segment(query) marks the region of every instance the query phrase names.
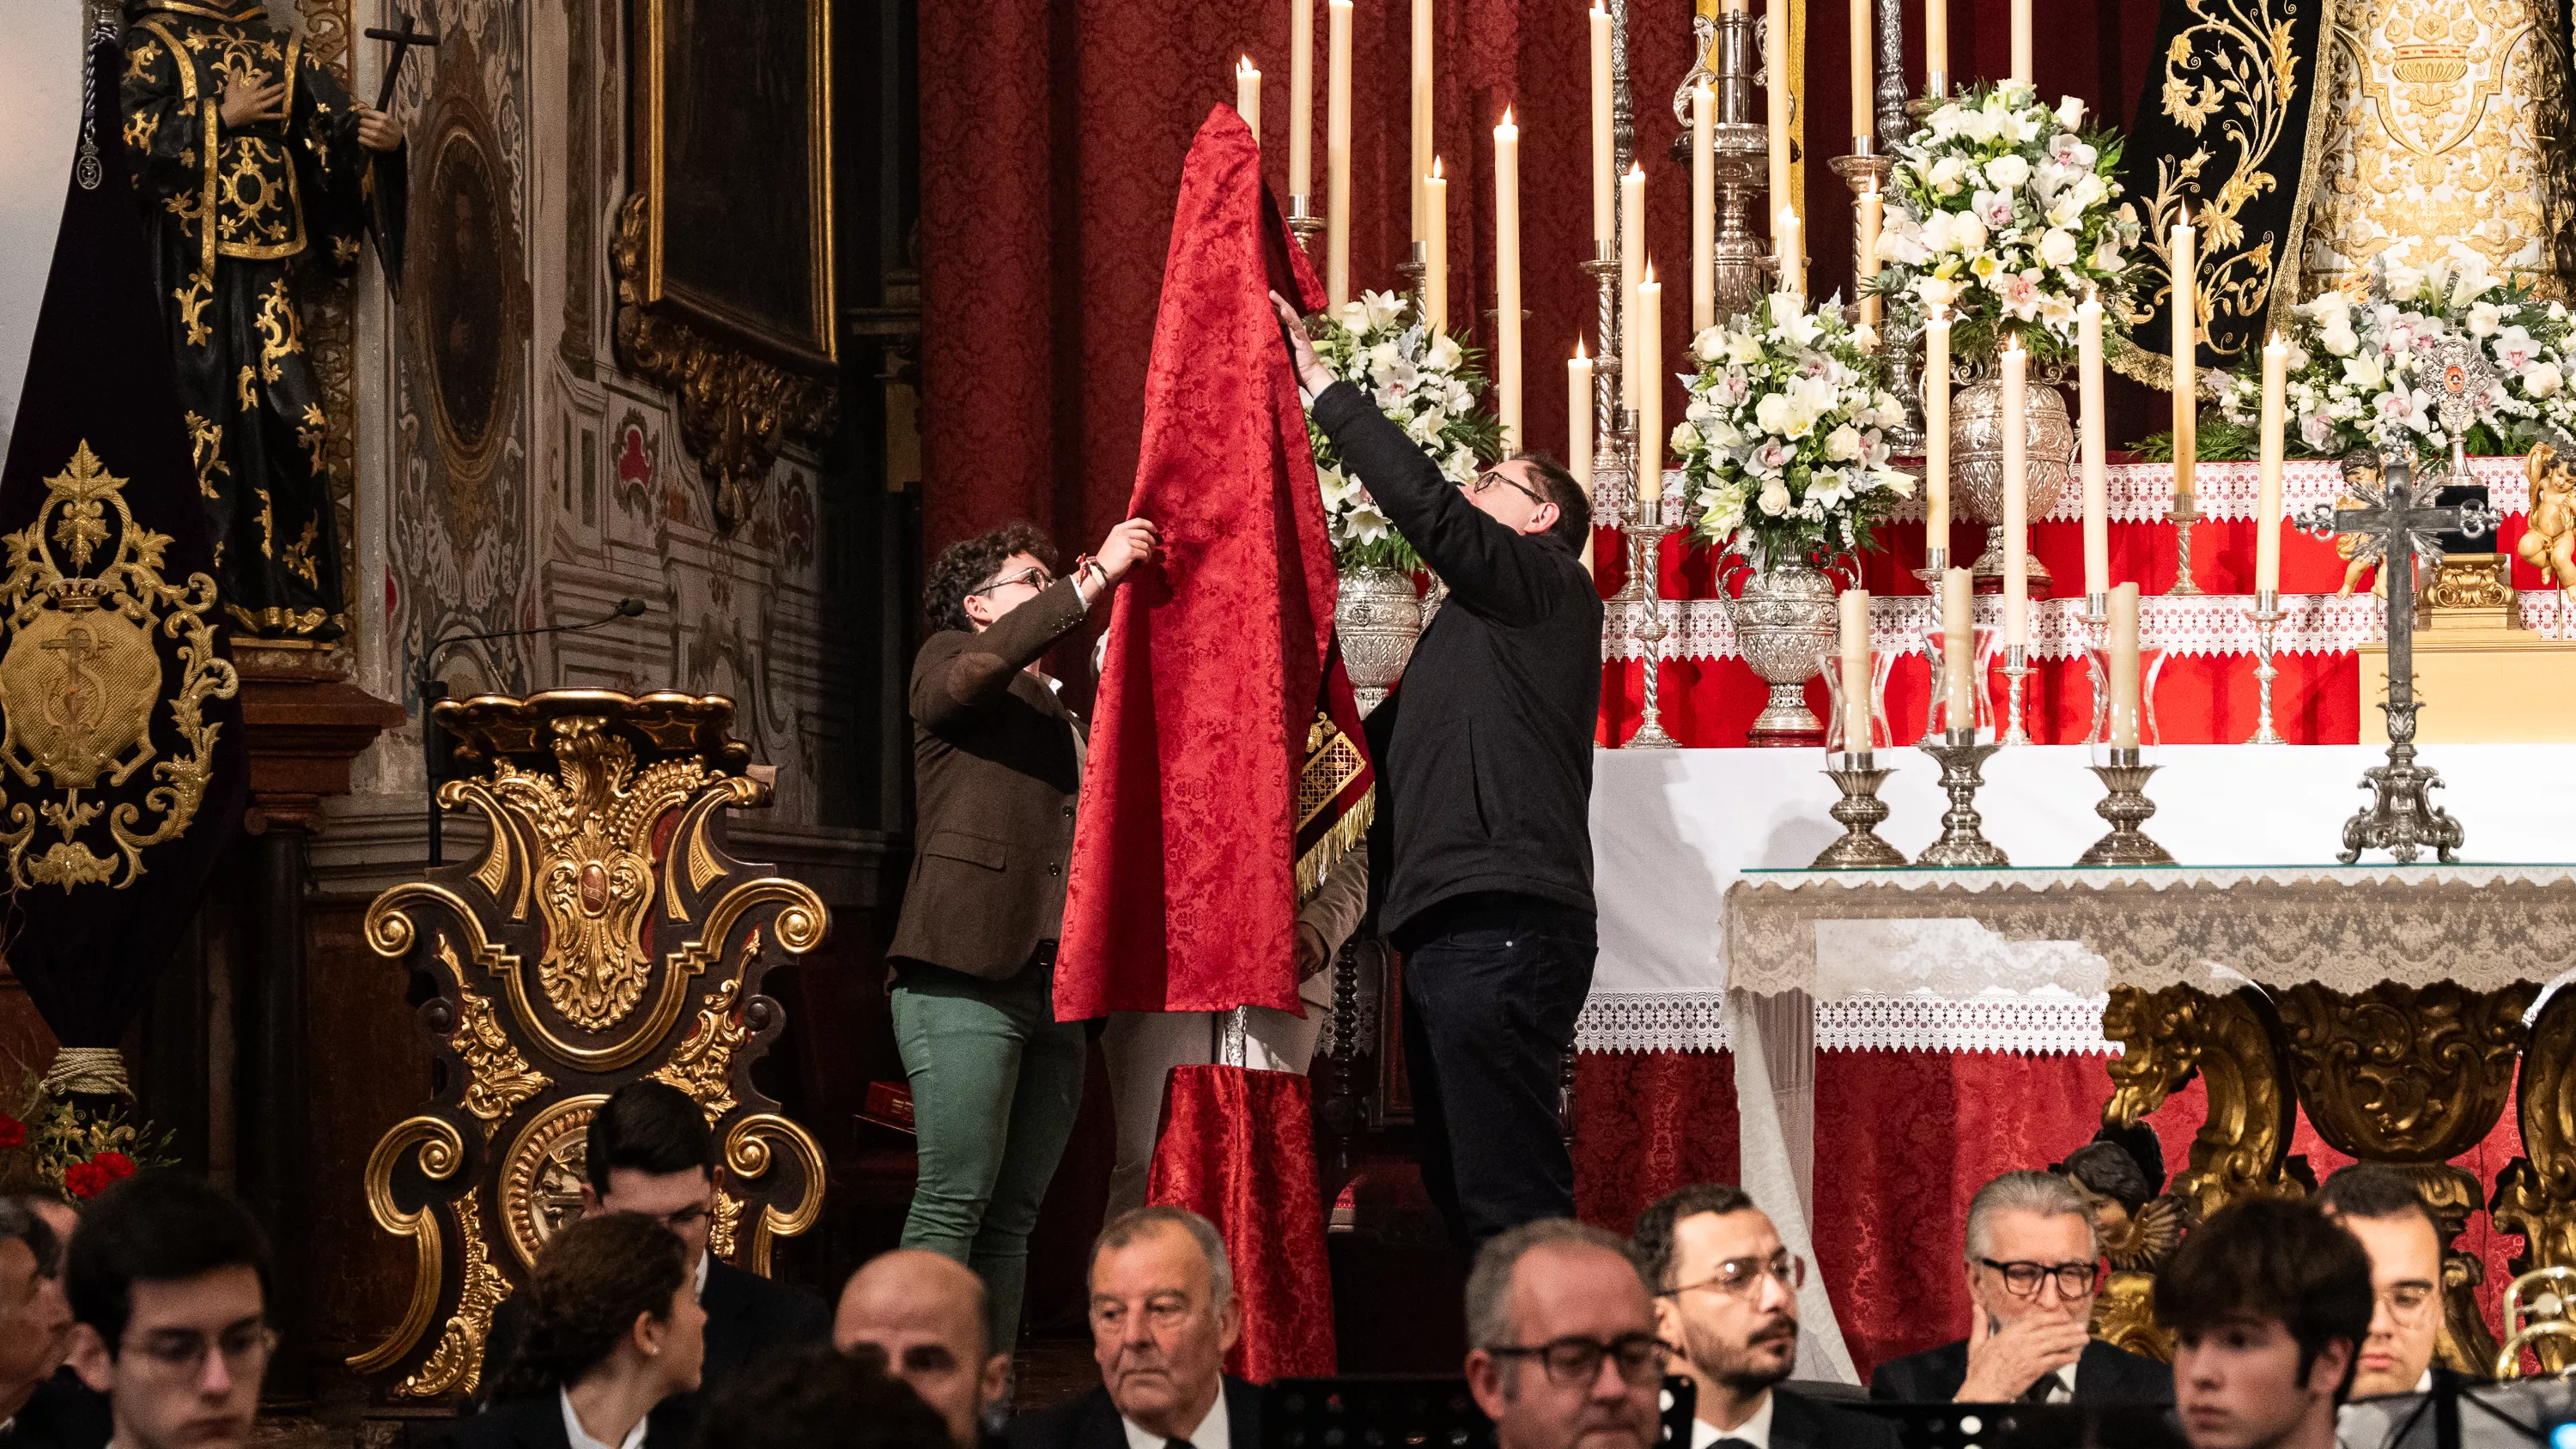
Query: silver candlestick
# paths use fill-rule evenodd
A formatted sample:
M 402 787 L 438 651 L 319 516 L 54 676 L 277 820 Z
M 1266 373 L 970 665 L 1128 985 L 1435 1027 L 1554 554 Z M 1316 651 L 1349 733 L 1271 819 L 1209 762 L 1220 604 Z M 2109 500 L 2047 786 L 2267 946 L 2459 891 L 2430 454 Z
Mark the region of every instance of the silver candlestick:
M 1660 666 L 1663 656 L 1662 644 L 1669 631 L 1663 619 L 1657 574 L 1661 540 L 1675 528 L 1664 521 L 1661 500 L 1648 502 L 1641 493 L 1634 516 L 1624 527 L 1630 550 L 1630 579 L 1638 584 L 1643 616 L 1633 635 L 1642 643 L 1643 678 L 1640 725 L 1625 747 L 1661 749 L 1678 748 L 1680 742 L 1664 730 L 1660 720 Z
M 1907 135 L 1906 105 L 1909 98 L 1904 73 L 1904 0 L 1877 0 L 1875 31 L 1877 72 L 1874 93 L 1875 125 L 1880 136 L 1890 145 Z
M 1328 224 L 1325 218 L 1312 212 L 1310 198 L 1303 194 L 1292 194 L 1285 223 L 1301 247 L 1313 257 L 1316 239 L 1324 233 Z
M 1975 743 L 1973 732 L 1948 731 L 1941 743 L 1918 746 L 1941 765 L 1941 784 L 1951 803 L 1942 818 L 1943 834 L 1917 857 L 1916 865 L 1934 867 L 2004 867 L 2010 863 L 2005 852 L 1981 836 L 1981 817 L 1972 803 L 1981 783 L 1981 764 L 2001 746 Z
M 2192 567 L 2193 525 L 2202 520 L 2195 492 L 2178 496 L 2168 516 L 2175 528 L 2178 554 L 2177 578 L 2166 592 L 2167 597 L 2195 596 L 2201 593 L 2194 581 Z
M 1424 289 L 1428 273 L 1427 254 L 1427 242 L 1418 239 L 1410 242 L 1408 259 L 1398 264 L 1396 270 L 1402 283 L 1402 291 L 1415 299 L 1418 307 L 1428 307 Z
M 2085 738 L 2092 741 L 2103 738 L 2108 715 L 2107 677 L 2104 660 L 2107 641 L 2107 593 L 2089 593 L 2086 598 L 2082 620 L 2087 630 L 2086 662 L 2092 691 L 2092 721 Z
M 2028 745 L 2031 741 L 2023 725 L 2025 680 L 2034 670 L 2027 663 L 2027 645 L 2006 645 L 2003 672 L 2007 681 L 2007 720 L 1999 743 L 2008 746 Z
M 2110 749 L 2111 764 L 2090 766 L 2106 787 L 2106 797 L 2096 804 L 2096 813 L 2112 824 L 2112 830 L 2079 857 L 2078 866 L 2173 864 L 2173 858 L 2157 843 L 2143 834 L 2139 827 L 2155 813 L 2156 807 L 2143 793 L 2143 785 L 2159 766 L 2143 763 L 2140 749 Z
M 1903 867 L 1907 862 L 1902 853 L 1874 834 L 1875 827 L 1889 816 L 1890 808 L 1876 793 L 1891 770 L 1875 766 L 1872 752 L 1866 750 L 1844 754 L 1829 754 L 1826 773 L 1843 795 L 1827 812 L 1846 831 L 1815 858 L 1810 869 L 1859 869 Z
M 1890 157 L 1880 154 L 1872 136 L 1854 136 L 1852 154 L 1831 159 L 1828 164 L 1845 182 L 1856 200 L 1872 190 L 1884 195 L 1894 164 Z M 1875 327 L 1880 310 L 1878 298 L 1860 294 L 1860 285 L 1868 260 L 1857 256 L 1857 225 L 1855 231 L 1855 283 L 1852 302 L 1845 309 L 1847 318 L 1856 325 L 1865 322 Z M 1812 280 L 1809 285 L 1811 293 L 1815 290 Z
M 2258 590 L 2251 617 L 2256 627 L 2256 678 L 2258 685 L 2259 725 L 2247 744 L 2276 745 L 2287 743 L 2275 727 L 2273 717 L 2273 690 L 2278 671 L 2274 663 L 2276 625 L 2288 616 L 2280 607 L 2277 590 Z

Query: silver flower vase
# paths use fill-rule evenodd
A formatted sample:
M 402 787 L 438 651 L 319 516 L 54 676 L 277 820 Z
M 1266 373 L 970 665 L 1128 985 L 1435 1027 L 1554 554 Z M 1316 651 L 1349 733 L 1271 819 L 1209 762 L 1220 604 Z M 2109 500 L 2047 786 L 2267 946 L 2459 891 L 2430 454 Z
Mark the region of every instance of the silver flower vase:
M 2004 514 L 2003 405 L 2001 382 L 1989 376 L 1959 389 L 1952 402 L 1950 437 L 1952 480 L 1972 517 L 1989 525 L 1987 546 L 1973 566 L 1977 580 L 2001 579 L 2003 551 L 2002 522 Z M 2027 518 L 2035 524 L 2055 507 L 2072 474 L 2075 439 L 2065 399 L 2057 387 L 2033 380 L 2025 392 Z M 2034 552 L 2025 551 L 2026 571 L 2034 597 L 2045 597 L 2053 580 Z
M 1335 608 L 1335 623 L 1343 658 L 1359 711 L 1364 716 L 1374 710 L 1402 676 L 1421 629 L 1427 621 L 1410 575 L 1383 566 L 1361 566 L 1342 573 Z
M 1818 673 L 1822 656 L 1835 647 L 1838 619 L 1834 581 L 1807 561 L 1777 562 L 1765 559 L 1752 563 L 1739 595 L 1727 604 L 1745 660 L 1770 687 L 1769 701 L 1748 732 L 1747 744 L 1757 747 L 1820 747 L 1823 743 L 1824 729 L 1805 703 L 1804 684 Z

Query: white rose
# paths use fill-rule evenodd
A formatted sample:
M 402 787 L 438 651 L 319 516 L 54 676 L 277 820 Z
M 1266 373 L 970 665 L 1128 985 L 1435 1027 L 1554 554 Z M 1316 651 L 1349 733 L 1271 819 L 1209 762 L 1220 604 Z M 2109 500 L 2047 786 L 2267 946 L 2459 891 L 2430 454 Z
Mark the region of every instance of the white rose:
M 1756 425 L 1768 434 L 1783 435 L 1787 433 L 1794 411 L 1788 397 L 1778 393 L 1764 395 L 1757 401 L 1754 414 Z
M 1692 341 L 1692 355 L 1702 362 L 1713 362 L 1724 356 L 1726 349 L 1726 333 L 1720 328 L 1712 327 L 1702 332 Z
M 2338 357 L 2349 357 L 2357 350 L 2359 339 L 2349 324 L 2348 318 L 2340 318 L 2323 329 L 2320 335 L 2321 343 L 2331 355 Z
M 1758 505 L 1764 513 L 1775 516 L 1785 513 L 1791 504 L 1789 491 L 1783 479 L 1775 477 L 1765 483 L 1759 496 Z
M 2401 265 L 2389 267 L 2386 272 L 2386 283 L 2389 296 L 2397 302 L 2411 302 L 2417 299 L 2424 282 L 2424 273 L 2416 268 Z
M 1429 351 L 1429 365 L 1435 369 L 1443 371 L 1454 371 L 1463 363 L 1463 354 L 1460 345 L 1447 333 L 1443 332 L 1437 336 Z
M 1962 158 L 1952 155 L 1942 157 L 1934 162 L 1926 179 L 1930 187 L 1940 195 L 1956 195 L 1962 188 L 1966 166 Z
M 2522 371 L 2521 380 L 2525 392 L 2532 398 L 2543 399 L 2550 397 L 2560 390 L 2563 379 L 2558 366 L 2545 362 L 2534 362 Z
M 2472 336 L 2486 337 L 2500 330 L 2504 314 L 2504 308 L 2495 302 L 2479 301 L 2470 306 L 2467 325 Z
M 1988 235 L 1987 228 L 1975 213 L 1970 212 L 1955 213 L 1949 236 L 1951 247 L 1963 255 L 1973 253 L 1985 245 Z
M 2080 127 L 2084 113 L 2083 103 L 2072 95 L 2063 97 L 2055 112 L 2055 119 L 2062 130 L 2072 132 Z
M 2030 179 L 2031 171 L 2029 163 L 2017 154 L 2006 154 L 1987 161 L 1983 168 L 1989 184 L 1999 189 L 2008 190 L 2022 186 Z
M 2037 250 L 2041 261 L 2050 266 L 2071 266 L 2076 259 L 2079 251 L 2077 239 L 2070 231 L 2052 228 L 2042 236 Z
M 1825 455 L 1830 460 L 1840 462 L 1858 459 L 1862 452 L 1862 438 L 1857 428 L 1845 423 L 1828 435 L 1825 441 Z
M 2107 273 L 2116 273 L 2122 269 L 2123 257 L 2114 234 L 2106 231 L 2093 252 L 2092 265 L 2094 270 Z

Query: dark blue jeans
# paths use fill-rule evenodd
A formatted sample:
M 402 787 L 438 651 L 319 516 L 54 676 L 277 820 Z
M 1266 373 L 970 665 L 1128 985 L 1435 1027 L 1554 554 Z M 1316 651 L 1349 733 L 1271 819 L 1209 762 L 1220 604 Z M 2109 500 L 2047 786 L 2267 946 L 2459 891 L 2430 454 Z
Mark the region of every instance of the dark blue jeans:
M 1488 1239 L 1524 1222 L 1575 1215 L 1573 1172 L 1559 1117 L 1561 1074 L 1594 969 L 1597 941 L 1594 913 L 1526 896 L 1486 893 L 1442 902 L 1402 933 L 1413 944 L 1404 959 L 1406 1059 L 1424 1183 L 1462 1252 L 1472 1253 Z

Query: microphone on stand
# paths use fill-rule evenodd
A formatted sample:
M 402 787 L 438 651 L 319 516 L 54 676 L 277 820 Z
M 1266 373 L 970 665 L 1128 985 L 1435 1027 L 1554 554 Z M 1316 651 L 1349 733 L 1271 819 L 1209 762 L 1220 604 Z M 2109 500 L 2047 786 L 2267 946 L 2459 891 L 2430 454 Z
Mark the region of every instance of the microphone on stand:
M 443 865 L 443 816 L 438 799 L 439 788 L 452 776 L 454 745 L 446 730 L 435 719 L 434 706 L 450 696 L 449 684 L 433 674 L 443 651 L 453 645 L 471 642 L 579 632 L 601 628 L 623 619 L 643 617 L 649 607 L 637 598 L 621 598 L 609 613 L 597 619 L 580 623 L 513 630 L 449 633 L 430 642 L 414 672 L 413 681 L 421 699 L 424 762 L 428 791 L 428 865 Z

